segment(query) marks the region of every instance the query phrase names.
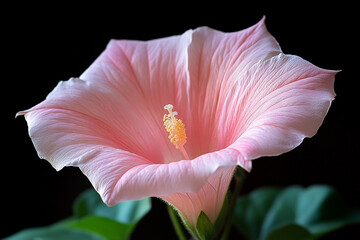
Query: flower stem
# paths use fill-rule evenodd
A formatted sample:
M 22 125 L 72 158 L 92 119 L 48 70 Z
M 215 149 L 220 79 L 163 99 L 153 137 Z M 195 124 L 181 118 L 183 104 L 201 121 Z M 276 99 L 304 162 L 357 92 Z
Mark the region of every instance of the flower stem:
M 224 229 L 222 235 L 220 239 L 223 240 L 227 240 L 229 236 L 232 225 L 232 219 L 236 203 L 237 198 L 240 192 L 245 178 L 245 174 L 243 169 L 239 167 L 235 170 L 234 177 L 235 181 L 235 185 L 234 190 L 232 194 L 228 211 L 228 214 L 225 220 L 225 224 Z
M 168 205 L 168 210 L 170 218 L 174 227 L 176 233 L 179 239 L 180 240 L 185 240 L 187 239 L 185 235 L 185 234 L 182 229 L 181 224 L 179 221 L 179 218 L 177 217 L 177 213 L 171 205 Z

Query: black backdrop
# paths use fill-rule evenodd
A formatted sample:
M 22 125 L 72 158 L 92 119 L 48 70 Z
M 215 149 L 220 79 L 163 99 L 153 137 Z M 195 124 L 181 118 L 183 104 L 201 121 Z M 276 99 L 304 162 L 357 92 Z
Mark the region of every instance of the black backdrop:
M 21 5 L 14 4 L 3 8 L 4 16 L 2 20 L 2 68 L 3 76 L 2 107 L 6 111 L 2 115 L 3 156 L 1 160 L 1 216 L 3 220 L 0 229 L 0 238 L 25 228 L 47 225 L 71 215 L 73 199 L 83 190 L 90 187 L 89 180 L 76 168 L 66 168 L 57 173 L 45 160 L 38 159 L 27 132 L 26 123 L 22 116 L 14 119 L 16 111 L 27 109 L 43 100 L 59 81 L 79 76 L 95 59 L 102 52 L 110 38 L 148 40 L 182 33 L 188 29 L 206 25 L 222 31 L 237 31 L 255 24 L 265 15 L 268 29 L 276 38 L 285 53 L 298 55 L 320 67 L 329 69 L 342 70 L 336 77 L 335 89 L 337 96 L 324 122 L 317 135 L 311 139 L 306 139 L 301 146 L 290 152 L 277 157 L 266 157 L 254 161 L 254 167 L 245 184 L 243 194 L 259 187 L 271 185 L 284 186 L 295 184 L 306 186 L 313 184 L 328 184 L 335 187 L 350 203 L 360 207 L 360 165 L 357 151 L 359 147 L 359 115 L 358 84 L 357 66 L 358 60 L 358 24 L 355 10 L 357 6 L 333 1 L 325 5 L 314 5 L 310 3 L 289 1 L 285 4 L 244 4 L 240 1 L 229 3 L 222 1 L 215 4 L 197 5 L 181 2 L 168 5 L 140 4 L 130 5 L 126 3 L 78 6 L 57 4 L 49 5 Z M 133 239 L 174 239 L 174 234 L 163 203 L 157 199 L 153 199 L 153 209 L 142 221 L 133 235 Z M 354 226 L 328 237 L 335 240 L 339 236 L 360 234 Z M 234 239 L 240 238 L 234 233 Z

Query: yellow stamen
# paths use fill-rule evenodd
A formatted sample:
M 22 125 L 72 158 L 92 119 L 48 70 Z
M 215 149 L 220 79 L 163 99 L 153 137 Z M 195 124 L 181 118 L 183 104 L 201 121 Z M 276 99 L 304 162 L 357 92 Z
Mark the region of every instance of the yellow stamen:
M 169 104 L 168 104 L 163 107 L 170 113 L 164 115 L 163 118 L 164 125 L 166 130 L 169 134 L 169 138 L 170 142 L 174 144 L 176 148 L 180 150 L 184 155 L 186 159 L 189 159 L 188 155 L 183 147 L 186 142 L 186 138 L 185 127 L 182 121 L 182 120 L 176 118 L 177 113 L 176 111 L 172 111 L 173 109 L 173 105 Z

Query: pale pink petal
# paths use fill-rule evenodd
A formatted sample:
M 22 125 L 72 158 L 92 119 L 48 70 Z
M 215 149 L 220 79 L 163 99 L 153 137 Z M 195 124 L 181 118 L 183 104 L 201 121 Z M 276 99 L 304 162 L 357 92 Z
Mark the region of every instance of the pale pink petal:
M 231 145 L 225 135 L 219 134 L 222 126 L 218 126 L 219 120 L 217 119 L 223 107 L 223 100 L 234 83 L 243 74 L 256 63 L 263 61 L 281 52 L 280 48 L 277 42 L 268 32 L 264 23 L 264 18 L 259 23 L 247 29 L 237 32 L 229 33 L 225 33 L 204 27 L 194 30 L 191 44 L 189 48 L 189 73 L 191 80 L 190 99 L 191 97 L 191 113 L 184 122 L 189 124 L 191 129 L 188 129 L 188 140 L 189 150 L 193 155 L 197 156 L 207 152 L 215 151 Z M 195 145 L 195 149 L 190 147 Z
M 246 166 L 246 164 L 235 149 L 228 148 L 216 152 L 205 154 L 193 160 L 184 160 L 167 164 L 151 164 L 138 166 L 131 169 L 125 174 L 117 180 L 115 187 L 113 189 L 112 195 L 108 201 L 109 204 L 115 203 L 120 201 L 136 199 L 151 196 L 165 197 L 174 193 L 183 192 L 193 193 L 199 191 L 213 174 L 218 171 L 220 175 L 221 173 L 220 169 L 232 168 L 239 163 Z M 97 174 L 106 174 L 99 171 Z M 90 168 L 96 171 L 96 168 Z
M 139 199 L 150 196 L 166 196 L 178 192 L 197 192 L 204 187 L 204 183 L 211 181 L 214 172 L 218 172 L 225 166 L 232 168 L 238 163 L 243 161 L 237 151 L 232 149 L 224 149 L 220 151 L 203 155 L 191 161 L 186 160 L 165 164 L 154 164 L 144 157 L 116 148 L 116 139 L 110 139 L 111 134 L 109 129 L 97 120 L 76 112 L 65 109 L 45 108 L 39 108 L 29 111 L 25 116 L 28 122 L 30 135 L 40 157 L 48 160 L 58 170 L 65 166 L 78 166 L 88 178 L 107 204 L 113 205 L 120 201 Z M 216 202 L 221 206 L 226 186 L 221 184 Z M 209 216 L 213 216 L 215 212 L 208 211 Z M 174 201 L 174 205 L 182 207 Z M 210 208 L 209 204 L 206 209 Z
M 165 200 L 178 209 L 184 218 L 188 221 L 191 226 L 196 226 L 196 222 L 199 215 L 202 210 L 214 224 L 221 210 L 230 182 L 232 178 L 235 167 L 225 167 L 219 168 L 216 172 L 212 174 L 201 188 L 201 189 L 194 193 L 188 193 L 184 192 L 176 193 L 163 197 L 164 201 Z
M 48 160 L 58 170 L 65 166 L 78 166 L 89 179 L 107 204 L 113 205 L 120 201 L 138 199 L 150 196 L 166 196 L 178 192 L 197 192 L 214 172 L 224 166 L 234 166 L 241 161 L 236 150 L 226 149 L 216 152 L 203 155 L 191 161 L 186 160 L 167 164 L 154 164 L 144 157 L 123 150 L 116 147 L 118 143 L 116 138 L 112 139 L 111 129 L 98 120 L 77 112 L 66 109 L 40 107 L 27 112 L 25 116 L 28 122 L 30 135 L 40 157 Z
M 182 101 L 182 96 L 188 96 L 179 93 L 178 89 L 184 89 L 183 85 L 188 82 L 187 65 L 187 47 L 191 39 L 191 31 L 180 36 L 161 39 L 146 42 L 130 41 L 111 41 L 107 48 L 81 77 L 83 79 L 72 79 L 66 82 L 61 82 L 48 97 L 45 101 L 36 106 L 32 110 L 43 108 L 59 108 L 83 114 L 100 122 L 109 128 L 110 138 L 115 138 L 117 143 L 116 147 L 145 157 L 155 163 L 165 163 L 183 159 L 182 154 L 174 148 L 172 144 L 168 141 L 166 132 L 163 127 L 162 118 L 164 111 L 163 106 L 168 103 L 176 104 Z
M 188 144 L 194 156 L 228 147 L 236 147 L 242 155 L 245 161 L 264 156 L 281 154 L 298 146 L 304 138 L 313 136 L 321 124 L 335 95 L 333 89 L 335 72 L 321 69 L 298 57 L 282 54 L 279 46 L 275 39 L 268 33 L 263 20 L 249 29 L 233 33 L 225 33 L 207 28 L 196 29 L 193 34 L 193 39 L 189 49 L 189 73 L 191 79 L 197 79 L 197 83 L 192 85 L 191 92 L 191 115 L 188 115 L 191 129 L 188 133 Z M 269 127 L 273 132 L 264 131 Z M 258 135 L 253 139 L 252 134 Z
M 177 161 L 184 158 L 180 152 L 176 150 L 168 140 L 163 127 L 162 118 L 164 111 L 163 106 L 169 103 L 177 106 L 177 110 L 181 115 L 187 113 L 182 108 L 182 103 L 187 101 L 188 96 L 187 91 L 189 79 L 187 68 L 188 63 L 187 48 L 191 41 L 191 31 L 187 31 L 183 35 L 147 41 L 111 40 L 107 48 L 99 57 L 80 77 L 86 81 L 91 82 L 100 83 L 114 89 L 117 93 L 117 97 L 116 116 L 111 116 L 118 119 L 121 130 L 121 139 L 138 138 L 130 141 L 131 145 L 139 145 L 142 149 L 142 155 L 146 154 L 153 161 L 159 163 Z M 140 153 L 137 151 L 128 150 L 132 152 Z M 160 147 L 161 151 L 157 151 Z
M 101 83 L 88 82 L 83 80 L 73 78 L 68 81 L 60 82 L 56 88 L 49 95 L 46 100 L 29 110 L 22 112 L 25 116 L 29 125 L 29 132 L 40 157 L 49 160 L 54 166 L 58 170 L 72 162 L 71 158 L 61 156 L 66 156 L 66 147 L 70 147 L 74 149 L 73 151 L 84 151 L 81 144 L 86 144 L 90 141 L 94 145 L 109 146 L 137 154 L 150 160 L 155 162 L 163 160 L 162 155 L 152 147 L 150 138 L 154 136 L 162 140 L 163 136 L 160 131 L 161 127 L 150 123 L 152 119 L 148 119 L 144 112 L 138 112 L 138 109 L 132 111 L 126 110 L 132 106 L 125 106 L 120 102 L 126 102 L 126 97 L 124 97 L 115 89 Z M 132 119 L 132 124 L 124 125 L 123 122 L 127 123 L 128 119 Z M 123 111 L 130 111 L 126 116 Z M 138 133 L 143 130 L 142 136 Z M 74 136 L 71 133 L 79 134 Z M 63 152 L 65 154 L 57 154 Z M 56 157 L 52 157 L 55 153 Z M 91 140 L 96 139 L 96 142 Z
M 123 94 L 130 95 L 136 93 L 140 99 L 149 107 L 158 109 L 162 116 L 164 104 L 171 102 L 175 106 L 179 105 L 188 99 L 183 99 L 183 95 L 182 90 L 186 92 L 189 79 L 187 70 L 188 60 L 188 54 L 187 49 L 191 41 L 192 30 L 189 30 L 182 35 L 148 41 L 117 40 L 113 40 L 108 44 L 107 48 L 99 57 L 80 77 L 86 81 L 99 82 L 107 81 L 113 87 L 118 88 Z
M 111 205 L 124 200 L 137 199 L 149 196 L 164 196 L 179 192 L 197 192 L 214 172 L 224 166 L 233 166 L 242 161 L 238 152 L 230 149 L 203 155 L 191 161 L 173 162 L 179 160 L 183 157 L 168 140 L 162 124 L 163 106 L 167 103 L 187 102 L 188 90 L 181 94 L 182 84 L 188 84 L 187 65 L 181 66 L 187 62 L 187 45 L 189 32 L 181 36 L 147 42 L 112 41 L 104 52 L 82 76 L 83 80 L 74 78 L 60 83 L 49 95 L 46 100 L 29 110 L 21 112 L 26 117 L 29 127 L 29 132 L 40 157 L 47 159 L 58 171 L 65 166 L 79 166 L 99 192 L 105 202 Z M 187 107 L 178 103 L 179 109 Z M 189 114 L 186 110 L 178 116 Z M 180 47 L 174 43 L 179 42 Z M 168 87 L 162 88 L 163 84 Z
M 249 68 L 233 85 L 223 102 L 218 125 L 219 131 L 232 143 L 230 147 L 238 149 L 242 154 L 245 160 L 249 160 L 264 156 L 278 155 L 291 150 L 300 144 L 305 137 L 312 137 L 317 131 L 322 123 L 325 116 L 335 95 L 333 88 L 336 71 L 323 70 L 296 56 L 280 54 Z

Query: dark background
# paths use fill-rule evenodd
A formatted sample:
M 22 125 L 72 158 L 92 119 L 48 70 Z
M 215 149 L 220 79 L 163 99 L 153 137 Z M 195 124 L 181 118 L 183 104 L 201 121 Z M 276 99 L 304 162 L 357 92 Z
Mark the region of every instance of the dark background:
M 288 186 L 294 184 L 306 186 L 313 184 L 328 184 L 336 188 L 350 204 L 360 206 L 360 160 L 357 151 L 360 147 L 359 134 L 358 60 L 359 26 L 356 14 L 357 5 L 349 5 L 344 1 L 339 2 L 331 1 L 324 5 L 318 5 L 314 2 L 309 3 L 289 1 L 285 4 L 265 4 L 258 2 L 245 5 L 241 1 L 229 3 L 223 1 L 211 3 L 207 1 L 205 5 L 187 4 L 182 2 L 159 5 L 136 3 L 132 6 L 128 4 L 96 4 L 79 7 L 72 5 L 54 4 L 50 5 L 16 4 L 3 8 L 2 31 L 2 55 L 3 61 L 1 69 L 3 73 L 2 84 L 2 109 L 6 110 L 2 116 L 3 156 L 1 160 L 1 217 L 0 238 L 26 228 L 51 224 L 72 214 L 72 202 L 80 192 L 90 187 L 89 180 L 76 168 L 66 168 L 57 173 L 47 161 L 39 159 L 28 135 L 26 122 L 22 117 L 14 118 L 17 111 L 29 108 L 43 100 L 59 81 L 79 76 L 95 59 L 104 49 L 111 38 L 146 40 L 180 34 L 189 29 L 205 25 L 225 32 L 241 30 L 255 24 L 265 15 L 268 29 L 278 41 L 285 53 L 298 55 L 320 67 L 335 70 L 343 70 L 336 77 L 335 90 L 337 95 L 323 124 L 316 136 L 311 139 L 306 139 L 301 146 L 290 152 L 277 157 L 265 157 L 254 161 L 253 171 L 249 175 L 244 186 L 243 194 L 263 186 Z M 133 239 L 176 239 L 167 216 L 165 205 L 159 199 L 153 199 L 153 208 L 140 224 L 133 235 Z M 325 239 L 338 239 L 345 236 L 353 237 L 360 232 L 353 226 L 331 235 Z M 234 232 L 232 239 L 239 239 Z

